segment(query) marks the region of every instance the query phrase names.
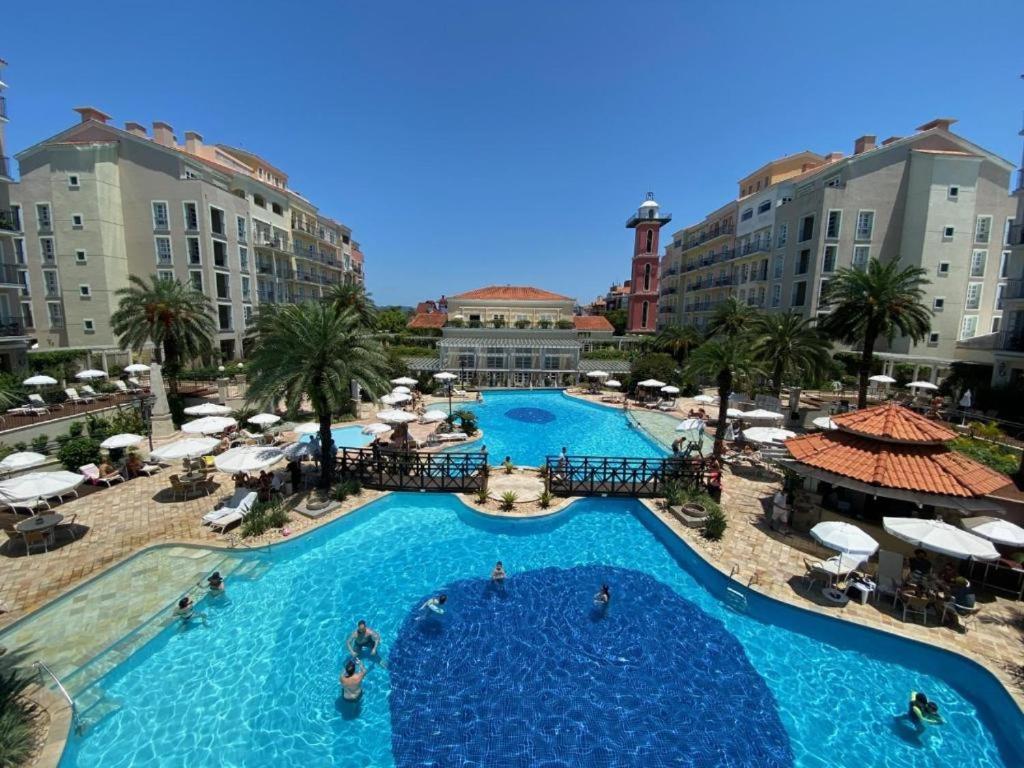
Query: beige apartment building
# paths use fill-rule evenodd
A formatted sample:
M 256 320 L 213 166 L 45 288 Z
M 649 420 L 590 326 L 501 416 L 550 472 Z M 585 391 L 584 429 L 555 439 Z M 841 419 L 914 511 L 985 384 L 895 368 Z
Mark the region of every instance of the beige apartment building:
M 1017 173 L 1014 191 L 1016 202 L 1016 216 L 1008 231 L 1008 251 L 1004 253 L 1000 268 L 1003 318 L 1001 332 L 993 338 L 993 347 L 994 362 L 992 384 L 996 386 L 1015 385 L 1019 387 L 1024 383 L 1024 157 L 1022 157 L 1021 168 Z M 1024 128 L 1019 133 L 1024 138 Z
M 934 314 L 930 336 L 917 345 L 902 337 L 878 351 L 888 370 L 898 362 L 926 368 L 934 380 L 957 360 L 992 364 L 992 352 L 974 339 L 999 333 L 1002 321 L 1007 257 L 1004 236 L 1014 207 L 1007 193 L 1012 164 L 950 131 L 953 120 L 938 119 L 921 126 L 911 136 L 890 138 L 877 145 L 874 135 L 857 138 L 850 156 L 804 152 L 773 161 L 739 181 L 739 197 L 696 225 L 677 232 L 661 263 L 665 281 L 660 307 L 661 324 L 705 326 L 715 308 L 729 295 L 768 311 L 795 311 L 814 318 L 830 311 L 820 298 L 831 276 L 841 267 L 864 266 L 870 258 L 895 259 L 922 267 L 928 272 L 927 301 Z M 735 234 L 730 246 L 723 213 L 735 210 Z M 721 248 L 707 248 L 715 232 Z
M 182 145 L 167 122 L 153 122 L 151 135 L 141 123 L 129 122 L 117 129 L 107 115 L 92 107 L 81 107 L 79 123 L 19 153 L 21 180 L 10 192 L 21 228 L 15 239 L 22 322 L 42 348 L 61 347 L 116 352 L 119 346 L 109 322 L 118 302 L 117 291 L 127 285 L 129 274 L 185 280 L 209 297 L 214 307 L 219 352 L 225 360 L 241 357 L 246 330 L 259 303 L 288 303 L 318 298 L 339 282 L 362 282 L 362 256 L 347 227 L 320 214 L 317 207 L 289 188 L 287 175 L 258 156 L 226 145 L 208 145 L 197 132 L 187 131 Z

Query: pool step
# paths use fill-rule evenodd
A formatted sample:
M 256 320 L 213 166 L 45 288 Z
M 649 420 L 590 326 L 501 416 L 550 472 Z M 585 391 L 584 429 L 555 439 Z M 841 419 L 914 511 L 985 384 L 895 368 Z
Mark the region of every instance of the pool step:
M 746 596 L 739 591 L 731 587 L 727 587 L 724 598 L 725 605 L 732 610 L 738 613 L 747 613 L 748 607 Z
M 122 704 L 119 700 L 109 697 L 98 685 L 75 700 L 78 713 L 79 733 L 84 734 L 91 728 L 99 723 L 105 718 L 117 712 L 122 708 Z
M 232 578 L 241 578 L 247 580 L 256 580 L 263 576 L 270 568 L 271 564 L 263 560 L 254 559 L 245 561 L 229 573 Z

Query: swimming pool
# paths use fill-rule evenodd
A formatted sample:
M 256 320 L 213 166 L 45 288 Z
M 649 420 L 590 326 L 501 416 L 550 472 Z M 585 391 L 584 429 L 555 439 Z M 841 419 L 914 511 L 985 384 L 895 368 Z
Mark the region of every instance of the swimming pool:
M 368 445 L 373 439 L 372 435 L 363 434 L 361 426 L 350 426 L 348 427 L 338 427 L 331 430 L 332 438 L 337 448 L 359 448 Z M 319 435 L 310 434 L 302 437 L 302 442 L 308 442 Z
M 68 744 L 61 766 L 139 766 L 422 765 L 728 765 L 850 768 L 955 765 L 961 768 L 1019 765 L 1024 748 L 1024 716 L 991 674 L 966 659 L 912 641 L 812 614 L 738 588 L 746 599 L 746 613 L 732 611 L 719 599 L 729 581 L 701 560 L 635 500 L 584 500 L 547 519 L 513 520 L 485 518 L 449 495 L 395 494 L 266 553 L 243 553 L 268 569 L 258 579 L 229 578 L 227 596 L 202 601 L 209 622 L 183 629 L 173 624 L 98 682 L 106 716 Z M 337 680 L 346 635 L 361 616 L 383 634 L 386 668 L 372 663 L 358 707 L 339 701 Z M 910 690 L 923 690 L 940 703 L 949 724 L 916 735 L 903 716 Z M 445 616 L 419 619 L 416 607 L 441 588 L 452 596 Z M 496 559 L 502 559 L 511 578 L 503 589 L 492 589 L 486 577 Z M 602 580 L 612 586 L 613 602 L 605 615 L 590 600 Z
M 492 390 L 483 392 L 484 403 L 452 404 L 455 410 L 466 409 L 475 413 L 493 464 L 499 464 L 507 455 L 518 465 L 542 466 L 546 456 L 558 455 L 564 445 L 571 455 L 653 458 L 665 456 L 668 452 L 644 432 L 628 421 L 622 411 L 591 403 L 567 396 L 560 390 Z M 452 450 L 479 450 L 478 443 Z

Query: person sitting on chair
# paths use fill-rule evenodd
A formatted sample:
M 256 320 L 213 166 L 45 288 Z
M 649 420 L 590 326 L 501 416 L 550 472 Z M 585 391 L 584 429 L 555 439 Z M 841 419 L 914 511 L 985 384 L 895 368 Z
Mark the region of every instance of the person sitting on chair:
M 922 580 L 931 574 L 933 566 L 923 549 L 916 549 L 913 555 L 908 562 L 912 578 Z

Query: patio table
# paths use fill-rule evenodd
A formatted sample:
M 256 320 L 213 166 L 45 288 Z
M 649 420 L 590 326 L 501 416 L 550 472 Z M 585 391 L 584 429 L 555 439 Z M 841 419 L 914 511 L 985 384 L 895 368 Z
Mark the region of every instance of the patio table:
M 64 519 L 63 515 L 59 513 L 47 513 L 41 515 L 35 516 L 15 525 L 15 530 L 22 534 L 39 533 L 45 533 L 48 544 L 53 542 L 53 535 L 56 528 Z

